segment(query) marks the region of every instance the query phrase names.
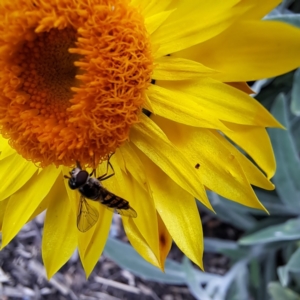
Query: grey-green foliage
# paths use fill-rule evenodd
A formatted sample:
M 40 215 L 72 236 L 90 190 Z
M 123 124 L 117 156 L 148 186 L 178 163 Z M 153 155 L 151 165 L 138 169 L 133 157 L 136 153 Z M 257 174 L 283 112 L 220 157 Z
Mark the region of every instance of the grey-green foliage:
M 202 272 L 191 264 L 187 258 L 180 263 L 167 259 L 164 273 L 144 261 L 131 246 L 110 238 L 105 249 L 105 255 L 136 275 L 148 280 L 167 284 L 186 285 L 195 298 L 201 300 L 300 300 L 300 162 L 299 158 L 300 148 L 300 70 L 287 74 L 270 80 L 266 80 L 256 83 L 255 89 L 260 92 L 257 99 L 270 110 L 273 115 L 285 126 L 286 130 L 278 129 L 270 129 L 269 133 L 272 142 L 277 163 L 277 171 L 273 180 L 276 185 L 276 191 L 269 192 L 258 189 L 256 191 L 258 197 L 270 213 L 270 217 L 264 212 L 242 206 L 221 197 L 211 192 L 208 195 L 217 214 L 214 214 L 202 206 L 201 210 L 244 232 L 243 237 L 237 242 L 233 241 L 208 238 L 205 239 L 205 252 L 224 254 L 231 262 L 231 267 L 224 276 Z M 279 20 L 300 27 L 300 1 L 286 0 L 271 14 L 265 19 Z M 288 8 L 291 3 L 298 14 L 294 14 Z
M 268 289 L 271 296 L 273 300 L 300 300 L 300 296 L 294 292 L 290 289 L 282 287 L 278 282 L 273 282 L 268 285 Z
M 295 72 L 291 98 L 291 109 L 292 113 L 296 116 L 300 116 L 300 96 L 299 98 L 300 92 L 300 69 L 299 69 Z M 299 19 L 300 21 L 300 18 Z

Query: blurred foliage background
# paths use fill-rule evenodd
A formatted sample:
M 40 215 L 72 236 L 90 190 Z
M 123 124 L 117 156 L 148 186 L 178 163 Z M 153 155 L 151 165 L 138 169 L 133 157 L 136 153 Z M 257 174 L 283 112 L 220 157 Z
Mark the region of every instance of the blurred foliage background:
M 253 90 L 257 93 L 255 97 L 260 102 L 285 126 L 286 130 L 270 129 L 269 133 L 273 145 L 277 163 L 277 171 L 275 176 L 272 180 L 276 187 L 275 191 L 269 192 L 255 189 L 257 196 L 269 211 L 270 217 L 261 211 L 247 208 L 225 199 L 213 193 L 209 196 L 217 215 L 199 206 L 203 221 L 205 238 L 205 251 L 204 262 L 206 266 L 206 273 L 202 272 L 198 269 L 185 257 L 179 262 L 168 258 L 164 274 L 144 261 L 130 246 L 111 237 L 105 249 L 105 255 L 114 261 L 123 268 L 144 279 L 170 285 L 186 285 L 195 298 L 201 300 L 246 300 L 250 299 L 261 300 L 300 300 L 300 162 L 299 158 L 300 148 L 300 68 L 298 70 L 276 78 L 258 81 L 252 84 Z M 279 20 L 300 27 L 300 1 L 287 0 L 283 2 L 278 8 L 268 15 L 265 19 Z M 219 273 L 217 267 L 212 267 L 216 260 L 220 261 Z

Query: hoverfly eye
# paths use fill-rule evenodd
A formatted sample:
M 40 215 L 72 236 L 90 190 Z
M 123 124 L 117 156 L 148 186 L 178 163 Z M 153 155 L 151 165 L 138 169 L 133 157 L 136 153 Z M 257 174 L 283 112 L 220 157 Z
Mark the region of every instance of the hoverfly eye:
M 78 187 L 74 179 L 72 178 L 70 178 L 68 182 L 70 188 L 73 190 L 77 189 Z
M 75 169 L 70 172 L 71 176 L 68 182 L 70 188 L 74 190 L 79 188 L 86 183 L 87 180 L 89 176 L 88 172 L 83 170 L 79 171 L 79 172 Z
M 75 178 L 76 184 L 77 186 L 81 186 L 81 185 L 85 184 L 89 176 L 88 172 L 83 170 L 79 172 L 78 173 L 76 176 L 76 180 Z

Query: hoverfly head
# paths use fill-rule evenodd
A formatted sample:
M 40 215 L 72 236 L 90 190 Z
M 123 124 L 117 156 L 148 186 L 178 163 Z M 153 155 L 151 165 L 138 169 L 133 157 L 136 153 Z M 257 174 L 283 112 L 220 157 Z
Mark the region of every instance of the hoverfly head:
M 72 190 L 77 189 L 84 185 L 87 181 L 89 177 L 89 173 L 86 171 L 79 168 L 74 168 L 70 173 L 71 177 L 68 177 L 69 181 L 68 182 L 69 186 Z

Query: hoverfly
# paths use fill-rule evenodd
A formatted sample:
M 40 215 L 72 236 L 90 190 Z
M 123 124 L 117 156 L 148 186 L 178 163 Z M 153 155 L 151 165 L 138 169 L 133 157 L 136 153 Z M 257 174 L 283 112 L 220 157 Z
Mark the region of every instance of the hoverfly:
M 130 206 L 128 201 L 122 198 L 117 196 L 106 189 L 102 186 L 101 182 L 115 175 L 115 173 L 110 161 L 111 156 L 108 157 L 106 173 L 98 177 L 94 177 L 95 169 L 89 174 L 86 170 L 82 170 L 79 162 L 76 162 L 76 167 L 69 173 L 70 177 L 65 175 L 64 177 L 68 179 L 69 187 L 73 190 L 78 189 L 80 193 L 80 198 L 77 217 L 77 226 L 80 232 L 87 232 L 91 227 L 95 225 L 98 220 L 99 216 L 98 210 L 89 204 L 86 199 L 96 201 L 102 204 L 108 209 L 121 215 L 134 218 L 137 217 L 136 211 Z M 107 175 L 109 165 L 114 173 Z

